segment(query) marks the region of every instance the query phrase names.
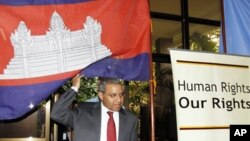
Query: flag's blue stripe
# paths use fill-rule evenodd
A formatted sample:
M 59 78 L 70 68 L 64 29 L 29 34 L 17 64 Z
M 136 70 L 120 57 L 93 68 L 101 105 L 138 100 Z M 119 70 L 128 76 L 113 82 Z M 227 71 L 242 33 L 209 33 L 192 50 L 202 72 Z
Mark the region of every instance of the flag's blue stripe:
M 39 103 L 45 99 L 51 94 L 59 87 L 61 87 L 66 80 L 59 80 L 61 81 L 57 81 L 46 83 L 32 85 L 22 86 L 0 86 L 0 120 L 5 120 L 14 119 L 20 117 L 24 115 L 31 110 L 29 107 L 30 103 L 34 105 L 34 107 L 38 105 Z
M 51 94 L 59 87 L 63 85 L 67 79 L 32 85 L 16 86 L 0 86 L 0 120 L 4 120 L 13 119 L 20 117 L 24 115 L 31 110 L 28 106 L 32 103 L 36 107 L 41 101 L 45 99 Z M 84 70 L 83 72 L 85 76 L 90 76 L 117 77 L 126 80 L 149 80 L 149 54 L 145 53 L 146 54 L 141 54 L 133 58 L 125 59 L 121 59 L 107 58 L 93 64 Z
M 149 54 L 147 53 L 143 53 L 133 58 L 125 59 L 121 59 L 107 58 L 93 64 L 85 69 L 84 68 L 84 72 L 85 76 L 92 76 L 90 77 L 96 76 L 111 77 L 115 77 L 120 78 L 124 80 L 137 80 L 148 81 L 150 76 L 149 73 Z
M 7 5 L 19 6 L 28 5 L 41 5 L 56 4 L 69 4 L 78 3 L 90 1 L 94 1 L 92 0 L 0 0 L 0 4 Z

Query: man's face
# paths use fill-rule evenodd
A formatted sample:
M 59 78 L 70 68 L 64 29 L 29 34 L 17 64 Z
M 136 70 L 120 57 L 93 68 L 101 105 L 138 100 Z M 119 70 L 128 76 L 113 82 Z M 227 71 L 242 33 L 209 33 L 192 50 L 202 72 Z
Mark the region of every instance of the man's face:
M 121 108 L 124 102 L 124 91 L 122 85 L 118 84 L 107 84 L 106 87 L 106 91 L 104 93 L 100 92 L 98 94 L 99 97 L 102 101 L 105 107 L 112 111 L 119 111 Z

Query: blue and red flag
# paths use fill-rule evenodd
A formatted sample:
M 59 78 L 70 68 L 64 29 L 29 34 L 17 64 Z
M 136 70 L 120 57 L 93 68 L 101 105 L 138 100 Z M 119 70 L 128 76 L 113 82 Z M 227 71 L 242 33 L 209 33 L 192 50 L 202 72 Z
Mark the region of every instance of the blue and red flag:
M 29 0 L 0 0 L 0 120 L 5 120 L 17 118 L 25 114 L 32 109 L 33 105 L 37 105 L 46 98 L 69 79 L 83 70 L 85 76 L 94 77 L 94 76 L 117 77 L 126 80 L 149 80 L 150 32 L 150 18 L 149 14 L 148 1 L 144 0 L 45 0 L 41 1 Z
M 224 31 L 221 37 L 220 44 L 220 52 L 231 54 L 245 55 L 250 56 L 250 46 L 249 48 L 250 40 L 250 31 L 249 27 L 250 23 L 249 14 L 250 16 L 250 9 L 249 11 L 250 5 L 250 1 L 248 0 L 242 0 L 238 1 L 232 0 L 223 0 L 223 7 L 224 7 L 223 11 L 224 15 L 223 20 L 224 18 L 223 25 Z

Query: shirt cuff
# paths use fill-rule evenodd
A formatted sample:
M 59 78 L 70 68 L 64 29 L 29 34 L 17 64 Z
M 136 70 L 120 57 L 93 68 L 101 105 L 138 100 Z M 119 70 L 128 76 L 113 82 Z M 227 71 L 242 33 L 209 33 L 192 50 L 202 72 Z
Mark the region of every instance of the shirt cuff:
M 71 89 L 72 89 L 76 92 L 78 92 L 78 88 L 74 86 L 72 86 Z

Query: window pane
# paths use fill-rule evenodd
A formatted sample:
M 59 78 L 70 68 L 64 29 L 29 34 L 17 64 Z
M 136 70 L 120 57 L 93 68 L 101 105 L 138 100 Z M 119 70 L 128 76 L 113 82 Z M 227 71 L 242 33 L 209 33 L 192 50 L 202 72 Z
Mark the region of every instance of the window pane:
M 207 26 L 198 24 L 190 24 L 190 44 L 190 49 L 193 50 L 207 51 L 218 52 L 219 43 L 220 27 L 211 26 Z
M 189 16 L 192 17 L 207 19 L 216 20 L 220 20 L 221 16 L 220 7 L 220 0 L 190 0 L 188 1 L 189 11 Z
M 153 65 L 154 78 L 156 82 L 156 86 L 154 91 L 155 93 L 154 98 L 155 108 L 154 106 L 155 114 L 155 135 L 157 139 L 157 140 L 161 141 L 172 140 L 177 140 L 176 118 L 174 95 L 173 82 L 171 64 L 169 63 L 153 63 Z M 148 128 L 148 125 L 150 125 L 150 102 L 148 102 L 148 105 L 141 105 L 140 110 L 140 140 L 145 141 L 149 141 L 150 137 L 150 128 Z M 139 84 L 135 89 L 138 89 Z M 141 99 L 139 98 L 137 97 L 137 99 Z
M 38 109 L 38 110 L 28 115 L 21 118 L 22 119 L 17 119 L 9 121 L 1 121 L 0 124 L 0 141 L 3 139 L 7 140 L 7 138 L 10 139 L 15 138 L 15 140 L 19 140 L 18 139 L 31 137 L 38 138 L 44 138 L 49 136 L 47 135 L 46 134 L 47 130 L 49 127 L 46 130 L 46 125 L 50 124 L 49 123 L 48 121 L 50 120 L 48 115 L 50 110 L 48 105 L 50 104 L 49 102 L 45 105 L 46 104 L 41 104 Z
M 153 51 L 154 53 L 158 53 L 169 54 L 168 48 L 181 48 L 182 46 L 182 41 L 181 24 L 182 23 L 173 21 L 156 19 L 152 19 L 153 32 L 152 33 L 152 41 Z
M 156 92 L 154 101 L 155 105 L 155 119 L 156 125 L 155 123 L 156 129 L 156 135 L 158 139 L 159 137 L 159 141 L 170 140 L 177 140 L 176 123 L 175 104 L 174 95 L 173 80 L 171 64 L 167 63 L 155 63 L 155 70 L 156 78 L 155 76 L 156 82 Z
M 181 12 L 180 7 L 180 0 L 150 0 L 150 11 L 155 12 L 166 13 L 171 14 L 180 15 Z

